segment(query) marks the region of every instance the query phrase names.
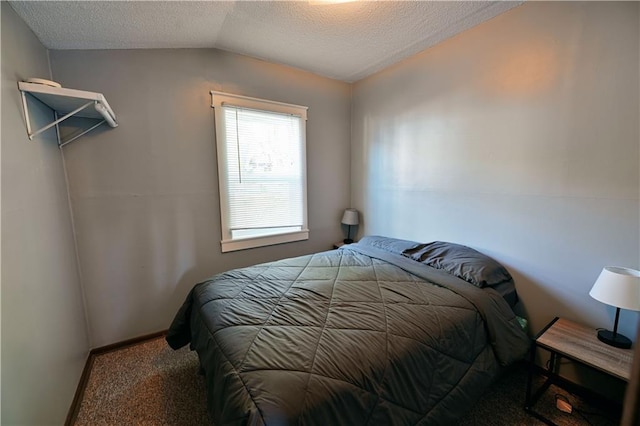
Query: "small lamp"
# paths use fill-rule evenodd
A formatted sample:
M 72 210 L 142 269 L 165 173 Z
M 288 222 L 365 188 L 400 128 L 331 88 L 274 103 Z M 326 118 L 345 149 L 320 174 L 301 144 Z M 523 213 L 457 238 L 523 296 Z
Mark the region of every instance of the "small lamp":
M 343 241 L 345 244 L 349 244 L 354 243 L 350 236 L 351 226 L 359 224 L 358 215 L 358 210 L 351 208 L 345 210 L 341 222 L 343 224 L 348 225 L 348 233 L 347 238 Z
M 600 330 L 598 333 L 598 339 L 603 342 L 612 346 L 626 349 L 631 347 L 631 340 L 617 332 L 620 309 L 622 308 L 636 311 L 640 311 L 640 271 L 621 267 L 604 267 L 589 293 L 590 296 L 599 301 L 612 306 L 616 307 L 616 314 L 613 332 L 606 330 Z

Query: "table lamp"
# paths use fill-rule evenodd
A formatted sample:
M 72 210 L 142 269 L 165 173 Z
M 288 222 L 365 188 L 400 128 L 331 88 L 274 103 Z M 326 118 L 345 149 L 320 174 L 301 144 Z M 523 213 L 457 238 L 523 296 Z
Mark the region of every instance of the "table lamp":
M 345 244 L 349 244 L 354 243 L 350 236 L 351 226 L 359 224 L 358 215 L 358 210 L 351 208 L 347 208 L 344 212 L 341 222 L 343 224 L 348 225 L 348 232 L 347 239 L 343 239 Z
M 589 293 L 590 296 L 599 301 L 612 306 L 616 307 L 616 312 L 613 332 L 608 330 L 598 330 L 598 339 L 603 342 L 612 346 L 626 349 L 631 347 L 631 340 L 617 332 L 620 310 L 622 308 L 636 311 L 640 311 L 640 271 L 621 267 L 604 267 Z

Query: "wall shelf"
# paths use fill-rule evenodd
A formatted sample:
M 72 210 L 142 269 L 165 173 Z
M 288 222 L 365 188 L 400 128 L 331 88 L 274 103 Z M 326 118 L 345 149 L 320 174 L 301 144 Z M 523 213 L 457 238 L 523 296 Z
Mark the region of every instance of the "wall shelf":
M 118 126 L 115 114 L 102 94 L 80 90 L 54 87 L 36 83 L 18 82 L 18 87 L 21 92 L 22 102 L 28 136 L 31 141 L 37 135 L 56 125 L 58 144 L 61 147 L 80 137 L 104 123 L 113 128 Z M 53 110 L 55 114 L 55 120 L 36 131 L 32 132 L 26 93 L 35 98 Z M 73 116 L 77 117 L 103 120 L 83 132 L 64 141 L 60 139 L 58 124 Z

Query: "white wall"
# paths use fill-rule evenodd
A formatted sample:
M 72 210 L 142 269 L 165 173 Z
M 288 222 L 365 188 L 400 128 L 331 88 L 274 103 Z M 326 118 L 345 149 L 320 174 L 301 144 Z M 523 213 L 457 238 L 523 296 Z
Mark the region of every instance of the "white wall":
M 31 141 L 27 138 L 17 82 L 28 77 L 50 78 L 47 51 L 5 1 L 1 4 L 2 76 L 1 160 L 2 298 L 1 305 L 2 325 L 2 411 L 1 424 L 8 425 L 62 424 L 67 414 L 89 350 L 85 316 L 77 268 L 67 191 L 61 154 L 57 146 L 54 129 Z M 32 122 L 39 127 L 51 120 L 52 112 L 33 101 Z
M 363 212 L 364 233 L 387 235 L 421 241 L 446 240 L 469 245 L 500 260 L 512 273 L 534 333 L 555 316 L 561 316 L 594 326 L 613 328 L 614 309 L 590 298 L 588 292 L 604 265 L 617 265 L 635 268 L 640 267 L 639 202 L 640 181 L 639 132 L 639 23 L 638 2 L 529 2 L 353 85 L 352 202 Z M 633 339 L 638 319 L 636 312 L 622 311 L 620 330 Z
M 51 51 L 53 78 L 64 86 L 103 93 L 116 113 L 120 126 L 115 129 L 100 130 L 64 147 L 65 157 L 75 220 L 83 285 L 85 289 L 92 347 L 98 347 L 167 328 L 191 287 L 215 273 L 256 263 L 331 249 L 332 243 L 341 239 L 340 218 L 349 201 L 350 85 L 289 68 L 213 49 Z M 216 90 L 308 106 L 307 143 L 308 202 L 310 239 L 306 241 L 222 254 L 213 112 L 209 90 Z

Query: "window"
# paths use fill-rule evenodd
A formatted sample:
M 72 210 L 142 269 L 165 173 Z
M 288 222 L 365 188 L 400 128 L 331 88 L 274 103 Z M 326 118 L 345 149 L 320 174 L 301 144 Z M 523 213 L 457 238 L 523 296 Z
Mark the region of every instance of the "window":
M 218 92 L 211 92 L 215 118 L 222 231 L 222 248 L 223 252 L 308 239 L 306 195 L 306 107 L 275 102 Z

